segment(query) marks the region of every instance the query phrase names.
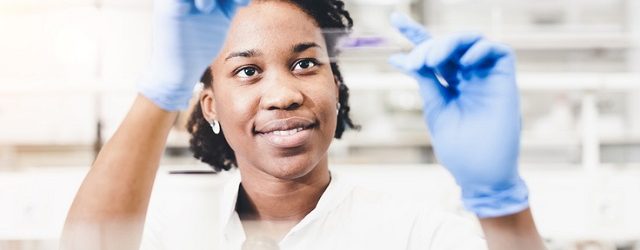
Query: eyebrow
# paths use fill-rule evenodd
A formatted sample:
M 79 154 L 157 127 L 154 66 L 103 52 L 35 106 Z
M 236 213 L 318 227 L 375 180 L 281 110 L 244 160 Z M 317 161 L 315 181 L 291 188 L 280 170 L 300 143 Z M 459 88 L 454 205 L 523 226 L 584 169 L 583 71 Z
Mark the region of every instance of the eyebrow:
M 251 49 L 252 50 L 248 50 L 237 52 L 233 52 L 228 55 L 225 59 L 225 61 L 235 57 L 253 57 L 261 55 L 261 53 L 255 50 Z
M 246 58 L 259 56 L 263 54 L 259 52 L 259 51 L 251 49 L 252 50 L 247 50 L 243 51 L 235 52 L 230 53 L 225 59 L 225 61 L 236 57 L 246 57 Z M 295 53 L 300 53 L 310 48 L 315 48 L 313 47 L 321 48 L 321 46 L 313 42 L 309 42 L 307 43 L 303 43 L 297 44 L 292 47 L 292 51 Z
M 292 51 L 295 53 L 300 53 L 310 48 L 314 48 L 315 47 L 320 48 L 321 46 L 313 42 L 309 42 L 307 43 L 301 43 L 294 46 L 293 47 Z

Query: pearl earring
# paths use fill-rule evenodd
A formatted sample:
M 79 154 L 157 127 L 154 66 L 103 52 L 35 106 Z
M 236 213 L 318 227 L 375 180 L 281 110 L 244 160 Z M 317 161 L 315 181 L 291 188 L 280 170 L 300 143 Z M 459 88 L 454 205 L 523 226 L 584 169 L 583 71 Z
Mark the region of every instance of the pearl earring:
M 336 113 L 339 115 L 340 111 L 340 107 L 341 107 L 340 103 L 337 103 Z
M 215 134 L 219 134 L 220 132 L 220 125 L 218 121 L 217 120 L 213 120 L 210 124 L 211 127 L 214 133 Z

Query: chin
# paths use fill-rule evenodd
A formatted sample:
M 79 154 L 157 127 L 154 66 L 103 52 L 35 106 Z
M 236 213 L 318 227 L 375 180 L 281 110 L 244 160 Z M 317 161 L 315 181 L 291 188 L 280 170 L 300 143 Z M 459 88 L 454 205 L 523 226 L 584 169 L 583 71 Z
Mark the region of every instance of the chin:
M 308 175 L 317 167 L 321 167 L 319 166 L 320 160 L 313 160 L 307 155 L 299 155 L 295 156 L 283 157 L 266 161 L 268 165 L 260 167 L 270 175 L 280 179 L 291 180 L 298 179 Z

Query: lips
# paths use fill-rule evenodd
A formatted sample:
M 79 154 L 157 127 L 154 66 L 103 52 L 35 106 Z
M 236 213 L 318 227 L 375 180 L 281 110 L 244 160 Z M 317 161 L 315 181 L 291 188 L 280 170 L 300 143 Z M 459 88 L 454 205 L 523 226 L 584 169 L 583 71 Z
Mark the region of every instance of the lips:
M 315 125 L 313 121 L 309 119 L 301 117 L 289 117 L 291 118 L 272 120 L 257 128 L 256 133 L 259 137 L 266 140 L 266 142 L 272 146 L 279 148 L 288 148 L 297 147 L 305 144 L 309 139 L 311 135 L 311 131 Z
M 306 129 L 312 127 L 315 123 L 311 120 L 306 118 L 298 117 L 291 117 L 289 118 L 272 120 L 257 128 L 256 127 L 256 132 L 262 134 L 275 133 L 279 133 L 286 132 L 299 129 Z

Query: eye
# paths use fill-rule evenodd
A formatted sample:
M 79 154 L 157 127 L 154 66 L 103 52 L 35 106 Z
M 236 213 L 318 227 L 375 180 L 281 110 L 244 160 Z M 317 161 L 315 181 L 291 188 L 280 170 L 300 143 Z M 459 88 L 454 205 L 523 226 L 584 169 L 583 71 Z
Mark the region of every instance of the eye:
M 293 71 L 302 71 L 307 70 L 313 67 L 318 65 L 317 61 L 316 61 L 312 59 L 303 59 L 298 61 L 294 64 Z
M 259 73 L 257 68 L 253 67 L 245 67 L 238 70 L 235 75 L 241 78 L 250 78 L 254 76 L 258 73 Z

